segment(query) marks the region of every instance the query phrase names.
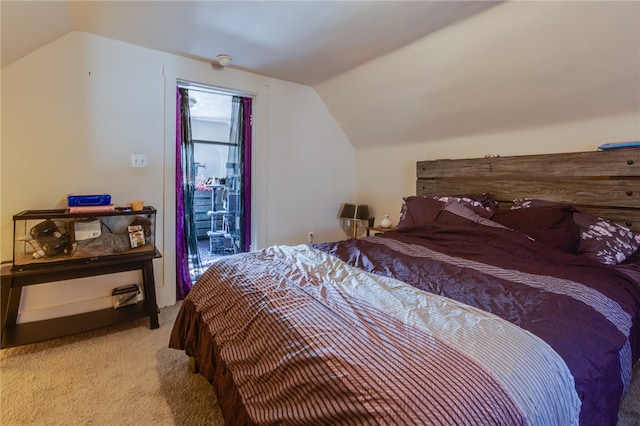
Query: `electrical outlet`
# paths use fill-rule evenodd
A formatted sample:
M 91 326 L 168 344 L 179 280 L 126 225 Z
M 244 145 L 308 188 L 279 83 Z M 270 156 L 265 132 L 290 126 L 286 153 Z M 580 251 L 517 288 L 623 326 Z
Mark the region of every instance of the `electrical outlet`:
M 313 243 L 314 237 L 314 233 L 315 232 L 312 231 L 308 232 L 308 241 L 309 243 Z

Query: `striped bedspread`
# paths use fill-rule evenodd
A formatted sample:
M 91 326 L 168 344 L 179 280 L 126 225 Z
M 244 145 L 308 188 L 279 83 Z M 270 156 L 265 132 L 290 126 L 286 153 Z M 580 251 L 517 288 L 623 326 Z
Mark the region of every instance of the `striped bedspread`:
M 637 280 L 639 268 L 631 266 L 605 266 L 565 252 L 549 250 L 548 246 L 531 241 L 522 235 L 508 230 L 483 227 L 458 229 L 433 227 L 381 237 L 325 244 L 322 249 L 362 269 L 400 280 L 418 289 L 450 298 L 493 314 L 540 338 L 561 357 L 571 374 L 580 404 L 579 423 L 585 425 L 616 425 L 620 401 L 628 389 L 634 364 L 638 359 L 640 351 L 640 284 Z M 565 424 L 558 422 L 537 424 Z
M 190 294 L 215 337 L 227 365 L 232 371 L 248 412 L 258 423 L 327 424 L 414 424 L 423 420 L 431 424 L 563 424 L 577 424 L 580 405 L 571 375 L 561 358 L 541 339 L 493 315 L 447 298 L 422 291 L 391 278 L 377 276 L 353 267 L 326 253 L 306 246 L 275 247 L 245 256 L 242 262 L 217 261 Z
M 403 425 L 414 424 L 441 425 L 616 425 L 619 403 L 630 381 L 632 368 L 640 351 L 640 286 L 624 268 L 596 265 L 570 254 L 547 253 L 543 247 L 506 229 L 428 229 L 310 246 L 276 247 L 217 260 L 193 288 L 185 303 L 194 306 L 214 340 L 217 352 L 231 374 L 247 414 L 257 424 L 328 425 Z

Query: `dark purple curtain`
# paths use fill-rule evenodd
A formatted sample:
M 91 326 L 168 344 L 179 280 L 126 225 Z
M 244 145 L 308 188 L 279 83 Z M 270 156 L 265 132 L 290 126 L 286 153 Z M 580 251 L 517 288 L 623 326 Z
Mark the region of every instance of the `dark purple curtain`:
M 244 237 L 244 251 L 247 252 L 251 250 L 251 187 L 252 141 L 252 98 L 242 98 L 243 106 L 244 123 L 243 136 L 244 145 L 243 150 L 243 195 L 244 217 L 244 227 L 243 231 Z
M 182 136 L 181 109 L 181 94 L 179 88 L 176 88 L 176 95 L 176 173 L 175 177 L 176 183 L 176 273 L 177 300 L 183 300 L 190 291 L 192 284 L 188 271 L 187 247 L 185 239 L 184 218 L 184 202 L 183 177 L 181 155 Z
M 176 97 L 176 283 L 178 300 L 183 300 L 189 292 L 195 282 L 203 272 L 198 252 L 193 207 L 193 201 L 195 189 L 195 162 L 193 154 L 193 142 L 191 138 L 191 129 L 188 90 L 178 87 Z
M 242 219 L 242 223 L 239 230 L 240 235 L 239 244 L 240 251 L 245 252 L 250 251 L 251 220 L 251 99 L 237 96 L 232 96 L 232 107 L 230 125 L 230 136 L 229 138 L 231 145 L 228 152 L 228 172 L 233 176 L 242 175 L 240 180 L 233 180 L 232 191 L 238 191 L 242 196 L 242 202 L 240 208 L 240 215 Z
M 193 150 L 188 147 L 192 144 L 190 133 L 190 121 L 188 97 L 188 90 L 181 88 L 177 88 L 176 97 L 176 273 L 177 299 L 182 300 L 186 297 L 197 279 L 202 273 L 195 234 L 193 220 L 193 191 L 195 187 L 195 176 L 190 165 L 193 160 Z M 238 149 L 229 151 L 239 151 L 235 154 L 230 152 L 230 163 L 241 163 L 242 175 L 241 189 L 242 193 L 242 211 L 243 223 L 241 231 L 242 249 L 246 252 L 251 250 L 251 171 L 252 157 L 251 153 L 252 127 L 252 98 L 234 97 L 237 114 L 232 117 L 232 140 L 236 140 Z

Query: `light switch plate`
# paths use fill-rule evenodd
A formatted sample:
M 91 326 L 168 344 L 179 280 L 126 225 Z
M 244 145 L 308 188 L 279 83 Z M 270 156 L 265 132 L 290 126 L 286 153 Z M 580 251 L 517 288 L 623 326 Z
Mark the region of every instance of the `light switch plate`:
M 136 168 L 142 168 L 147 167 L 147 155 L 145 154 L 132 154 L 131 157 L 131 167 Z

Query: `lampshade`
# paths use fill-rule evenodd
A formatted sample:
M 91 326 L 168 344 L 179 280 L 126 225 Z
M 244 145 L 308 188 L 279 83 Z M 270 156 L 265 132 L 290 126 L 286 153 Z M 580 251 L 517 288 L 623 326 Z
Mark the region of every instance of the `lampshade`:
M 368 206 L 361 204 L 356 204 L 344 203 L 341 207 L 338 217 L 342 218 L 357 219 L 367 219 L 369 216 Z
M 343 203 L 339 211 L 338 216 L 341 227 L 347 236 L 355 238 L 364 231 L 369 214 L 368 206 L 366 205 L 354 203 Z

